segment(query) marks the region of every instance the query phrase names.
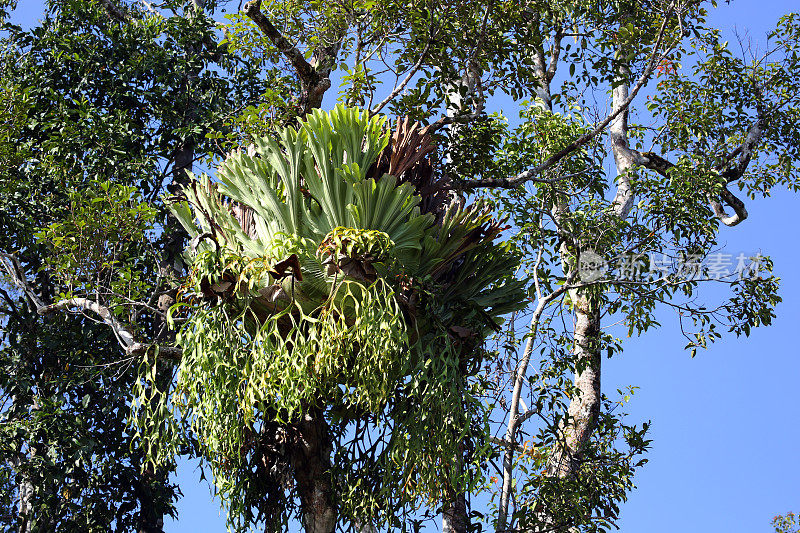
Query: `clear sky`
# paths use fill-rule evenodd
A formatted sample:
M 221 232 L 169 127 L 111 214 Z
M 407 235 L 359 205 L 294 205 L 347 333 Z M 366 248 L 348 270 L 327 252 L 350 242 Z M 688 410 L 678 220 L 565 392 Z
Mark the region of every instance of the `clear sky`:
M 720 229 L 727 253 L 752 255 L 759 251 L 774 258 L 776 274 L 782 278 L 780 293 L 784 301 L 777 307 L 777 318 L 771 327 L 755 329 L 749 338 L 726 337 L 693 359 L 683 349 L 686 340 L 678 333 L 677 322 L 668 312 L 661 316 L 663 327 L 636 339 L 627 339 L 624 353 L 604 362 L 603 387 L 607 392 L 630 385 L 641 387 L 627 407 L 630 422 L 652 421 L 650 437 L 654 440 L 648 463 L 636 476 L 637 488 L 622 507 L 620 530 L 627 533 L 768 532 L 773 515 L 800 510 L 800 407 L 797 400 L 800 378 L 800 245 L 795 224 L 800 198 L 783 190 L 775 190 L 771 198 L 747 202 L 750 217 L 738 227 Z M 177 480 L 185 496 L 178 502 L 179 520 L 165 524 L 166 533 L 222 533 L 226 530 L 218 502 L 212 500 L 207 482 L 200 483 L 196 463 L 180 465 Z M 723 29 L 727 38 L 734 41 L 734 29 L 760 41 L 781 15 L 800 8 L 798 0 L 737 0 L 712 11 L 710 25 Z M 41 15 L 41 0 L 21 0 L 15 19 L 27 26 Z

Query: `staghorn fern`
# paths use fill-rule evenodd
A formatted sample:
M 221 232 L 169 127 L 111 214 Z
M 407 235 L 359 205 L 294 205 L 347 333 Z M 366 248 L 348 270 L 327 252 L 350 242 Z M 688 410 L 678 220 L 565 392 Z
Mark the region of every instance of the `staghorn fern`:
M 381 510 L 388 521 L 390 506 L 439 501 L 451 486 L 470 483 L 451 468 L 460 443 L 482 411 L 466 383 L 466 367 L 472 368 L 481 341 L 496 327 L 502 314 L 521 308 L 523 283 L 512 277 L 518 263 L 505 246 L 493 242 L 503 229 L 480 204 L 467 208 L 442 203 L 443 191 L 435 189 L 427 155 L 431 152 L 430 139 L 413 127 L 398 124 L 391 146 L 385 119 L 340 105 L 328 113 L 316 110 L 297 129 L 287 128 L 229 156 L 217 170 L 217 184 L 205 175 L 196 178 L 171 209 L 193 240 L 184 257 L 191 270 L 180 302 L 172 311 L 188 317 L 176 336 L 184 354 L 170 404 L 197 437 L 234 519 L 246 517 L 249 443 L 259 427 L 289 424 L 310 407 L 328 409 L 343 425 L 356 418 L 391 431 L 391 440 L 366 469 L 381 472 L 377 486 L 359 483 L 361 490 L 341 490 L 341 513 L 353 515 Z M 395 166 L 398 175 L 376 175 L 379 168 Z M 435 212 L 421 213 L 422 204 L 439 206 Z M 402 144 L 403 139 L 421 143 L 419 150 Z M 355 475 L 345 469 L 337 474 L 342 481 Z M 392 493 L 401 479 L 402 497 Z

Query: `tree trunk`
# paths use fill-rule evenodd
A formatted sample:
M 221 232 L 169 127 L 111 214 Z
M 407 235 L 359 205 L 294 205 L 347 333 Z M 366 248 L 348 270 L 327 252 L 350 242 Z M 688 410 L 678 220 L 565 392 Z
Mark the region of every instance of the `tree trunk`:
M 600 311 L 600 306 L 593 297 L 579 291 L 574 291 L 571 295 L 575 304 L 575 318 L 573 354 L 576 366 L 574 381 L 577 395 L 572 398 L 568 410 L 569 419 L 564 426 L 560 441 L 553 455 L 549 468 L 551 474 L 562 478 L 574 474 L 580 466 L 583 450 L 591 437 L 599 416 L 601 403 Z
M 442 533 L 466 533 L 470 528 L 467 500 L 466 494 L 462 491 L 457 491 L 453 490 L 449 496 L 448 500 L 444 502 L 442 510 Z M 459 445 L 458 455 L 455 459 L 455 463 L 454 468 L 459 474 L 463 473 L 464 465 L 464 449 L 463 444 Z M 462 387 L 465 386 L 462 382 Z
M 363 521 L 357 521 L 354 525 L 355 529 L 358 533 L 378 533 L 378 530 L 371 523 Z
M 482 72 L 476 63 L 470 60 L 465 67 L 465 71 L 457 82 L 453 84 L 448 92 L 446 114 L 450 119 L 461 113 L 469 113 L 478 114 L 482 112 L 484 103 L 481 99 L 478 89 L 480 85 Z M 462 492 L 452 494 L 449 501 L 444 502 L 442 510 L 442 533 L 465 533 L 469 527 L 469 521 L 466 495 Z M 455 467 L 460 473 L 464 467 L 463 454 L 463 445 L 459 450 L 460 457 L 458 457 Z M 451 127 L 451 139 L 457 137 L 459 126 L 456 122 Z M 448 147 L 445 163 L 451 163 L 450 149 Z
M 579 291 L 571 291 L 571 296 L 575 305 L 575 317 L 573 345 L 573 355 L 576 366 L 574 379 L 575 393 L 568 408 L 568 419 L 562 425 L 547 468 L 548 475 L 562 479 L 577 475 L 584 457 L 584 451 L 598 422 L 602 397 L 601 389 L 600 316 L 600 306 L 596 298 Z M 570 524 L 559 524 L 557 518 L 553 516 L 545 509 L 540 509 L 536 516 L 536 525 L 532 532 L 565 532 L 574 530 Z
M 18 531 L 20 533 L 30 533 L 32 529 L 31 530 L 32 507 L 31 500 L 33 493 L 33 487 L 32 485 L 26 476 L 21 476 L 18 487 L 18 494 L 19 498 L 18 507 L 19 516 L 18 520 L 19 524 Z
M 33 530 L 32 524 L 34 517 L 33 499 L 35 488 L 29 474 L 26 471 L 25 461 L 33 465 L 33 457 L 37 452 L 37 448 L 33 443 L 29 442 L 29 456 L 21 454 L 13 461 L 19 476 L 18 483 L 18 533 L 31 533 Z M 39 410 L 39 404 L 38 397 L 34 396 L 32 403 L 31 416 L 35 410 Z M 46 527 L 40 525 L 39 531 L 47 531 Z M 14 397 L 12 401 L 16 402 L 18 398 Z
M 442 533 L 467 533 L 469 524 L 468 521 L 467 507 L 465 494 L 461 493 L 456 495 L 451 502 L 447 502 L 444 507 L 442 513 Z
M 315 409 L 304 414 L 302 420 L 292 426 L 294 440 L 291 459 L 297 490 L 300 500 L 303 527 L 307 533 L 334 533 L 337 522 L 337 514 L 331 472 L 330 456 L 332 448 L 328 435 L 328 429 L 321 410 Z

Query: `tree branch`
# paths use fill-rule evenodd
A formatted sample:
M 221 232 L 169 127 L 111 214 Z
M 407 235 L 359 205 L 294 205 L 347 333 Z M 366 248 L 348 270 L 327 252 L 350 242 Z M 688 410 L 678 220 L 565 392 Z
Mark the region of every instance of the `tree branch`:
M 724 225 L 732 227 L 737 225 L 748 217 L 748 215 L 743 202 L 729 191 L 725 186 L 720 193 L 721 200 L 733 209 L 734 215 L 728 215 L 725 210 L 723 205 L 719 201 L 711 200 L 711 206 L 714 213 Z
M 625 109 L 610 125 L 610 134 L 611 144 L 617 170 L 617 189 L 612 204 L 615 214 L 621 218 L 625 218 L 633 205 L 634 196 L 629 172 L 635 163 L 635 152 L 631 150 L 628 136 L 629 132 L 628 125 L 629 109 Z M 612 91 L 612 109 L 617 110 L 628 98 L 628 80 L 630 73 L 628 65 L 622 63 L 617 67 L 616 86 Z M 621 48 L 616 54 L 621 57 L 624 52 Z
M 61 311 L 69 311 L 76 308 L 82 311 L 91 311 L 100 317 L 104 323 L 110 327 L 127 355 L 142 355 L 151 350 L 170 358 L 179 359 L 182 353 L 180 348 L 138 342 L 130 331 L 117 320 L 110 308 L 87 298 L 76 297 L 59 301 L 36 310 L 39 315 L 44 316 Z
M 488 187 L 501 188 L 515 188 L 529 181 L 534 181 L 534 178 L 555 165 L 565 157 L 588 143 L 608 127 L 610 123 L 627 110 L 639 92 L 646 84 L 655 68 L 657 61 L 670 53 L 675 48 L 675 43 L 662 53 L 658 53 L 664 40 L 667 24 L 670 19 L 671 12 L 663 21 L 647 65 L 627 97 L 603 120 L 595 125 L 592 130 L 582 135 L 535 167 L 510 178 L 490 178 L 454 184 L 454 187 L 469 190 Z
M 297 73 L 301 81 L 309 85 L 314 85 L 317 81 L 317 74 L 311 64 L 306 61 L 301 51 L 291 44 L 283 35 L 261 11 L 261 0 L 253 0 L 244 4 L 243 12 L 250 18 L 278 49 L 290 62 Z
M 39 315 L 44 316 L 59 311 L 69 311 L 70 309 L 77 308 L 86 311 L 91 311 L 100 316 L 103 322 L 111 328 L 120 343 L 126 351 L 129 347 L 135 343 L 133 335 L 117 320 L 110 308 L 103 306 L 92 300 L 86 298 L 77 297 L 66 299 L 43 307 L 36 310 Z
M 540 318 L 548 304 L 555 300 L 571 288 L 569 284 L 565 284 L 545 297 L 540 299 L 531 319 L 529 335 L 522 357 L 515 371 L 513 392 L 510 407 L 508 427 L 503 442 L 514 444 L 517 430 L 522 421 L 528 418 L 529 414 L 519 415 L 519 406 L 523 387 L 526 381 L 526 373 L 532 354 Z M 511 489 L 513 473 L 513 458 L 514 448 L 507 446 L 503 462 L 503 482 L 498 509 L 497 531 L 505 531 L 506 527 L 509 503 L 511 496 Z
M 128 22 L 128 17 L 126 13 L 120 8 L 113 3 L 112 0 L 99 0 L 99 3 L 105 8 L 107 12 L 110 16 L 118 21 L 123 22 Z
M 298 75 L 301 86 L 301 99 L 300 114 L 304 115 L 312 109 L 320 107 L 324 93 L 332 86 L 329 76 L 336 64 L 335 60 L 341 45 L 341 35 L 332 45 L 318 49 L 315 53 L 316 59 L 315 64 L 308 62 L 301 51 L 289 41 L 261 11 L 261 0 L 251 0 L 244 5 L 243 11 L 259 28 L 288 60 Z
M 0 253 L 0 262 L 14 285 L 27 296 L 34 305 L 38 315 L 43 316 L 62 311 L 69 311 L 76 308 L 82 311 L 91 311 L 100 317 L 103 322 L 111 328 L 120 345 L 128 355 L 141 355 L 152 349 L 170 358 L 180 358 L 182 352 L 180 348 L 161 346 L 138 342 L 130 330 L 117 320 L 110 308 L 90 299 L 79 297 L 65 299 L 49 305 L 45 304 L 35 292 L 24 275 L 18 262 L 12 254 Z
M 444 116 L 427 126 L 427 130 L 429 133 L 433 133 L 445 126 L 453 124 L 464 124 L 476 119 L 481 118 L 483 114 L 477 113 L 467 113 L 469 114 L 452 115 Z
M 13 285 L 27 296 L 37 310 L 45 306 L 44 303 L 30 286 L 17 260 L 13 255 L 5 253 L 0 253 L 0 257 L 2 265 Z
M 548 82 L 551 82 L 555 76 L 561 51 L 561 42 L 564 36 L 563 29 L 560 25 L 556 30 L 553 37 L 553 43 L 550 50 L 550 59 L 548 67 L 545 74 Z
M 380 112 L 380 110 L 384 107 L 404 89 L 411 79 L 420 69 L 430 47 L 432 39 L 430 36 L 419 58 L 409 71 L 407 75 L 393 90 L 389 95 L 376 106 L 369 111 L 369 115 L 372 116 Z
M 722 202 L 709 197 L 711 207 L 716 217 L 725 225 L 731 227 L 736 226 L 748 217 L 744 202 L 728 190 L 727 185 L 741 178 L 744 174 L 752 158 L 753 151 L 761 138 L 762 132 L 761 124 L 763 119 L 758 117 L 748 130 L 744 141 L 731 153 L 740 155 L 736 165 L 723 168 L 716 167 L 725 182 L 719 194 Z M 633 151 L 635 164 L 657 172 L 665 177 L 669 170 L 676 165 L 658 155 L 651 152 L 641 153 Z M 731 216 L 726 212 L 723 202 L 735 212 Z

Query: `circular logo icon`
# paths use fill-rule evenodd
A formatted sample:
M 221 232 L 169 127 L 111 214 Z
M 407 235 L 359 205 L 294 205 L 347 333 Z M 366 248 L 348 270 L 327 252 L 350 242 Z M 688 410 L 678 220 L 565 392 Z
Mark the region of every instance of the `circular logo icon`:
M 608 268 L 607 263 L 603 257 L 592 250 L 588 250 L 581 252 L 578 266 L 581 281 L 586 282 L 591 282 L 599 280 L 607 272 Z

